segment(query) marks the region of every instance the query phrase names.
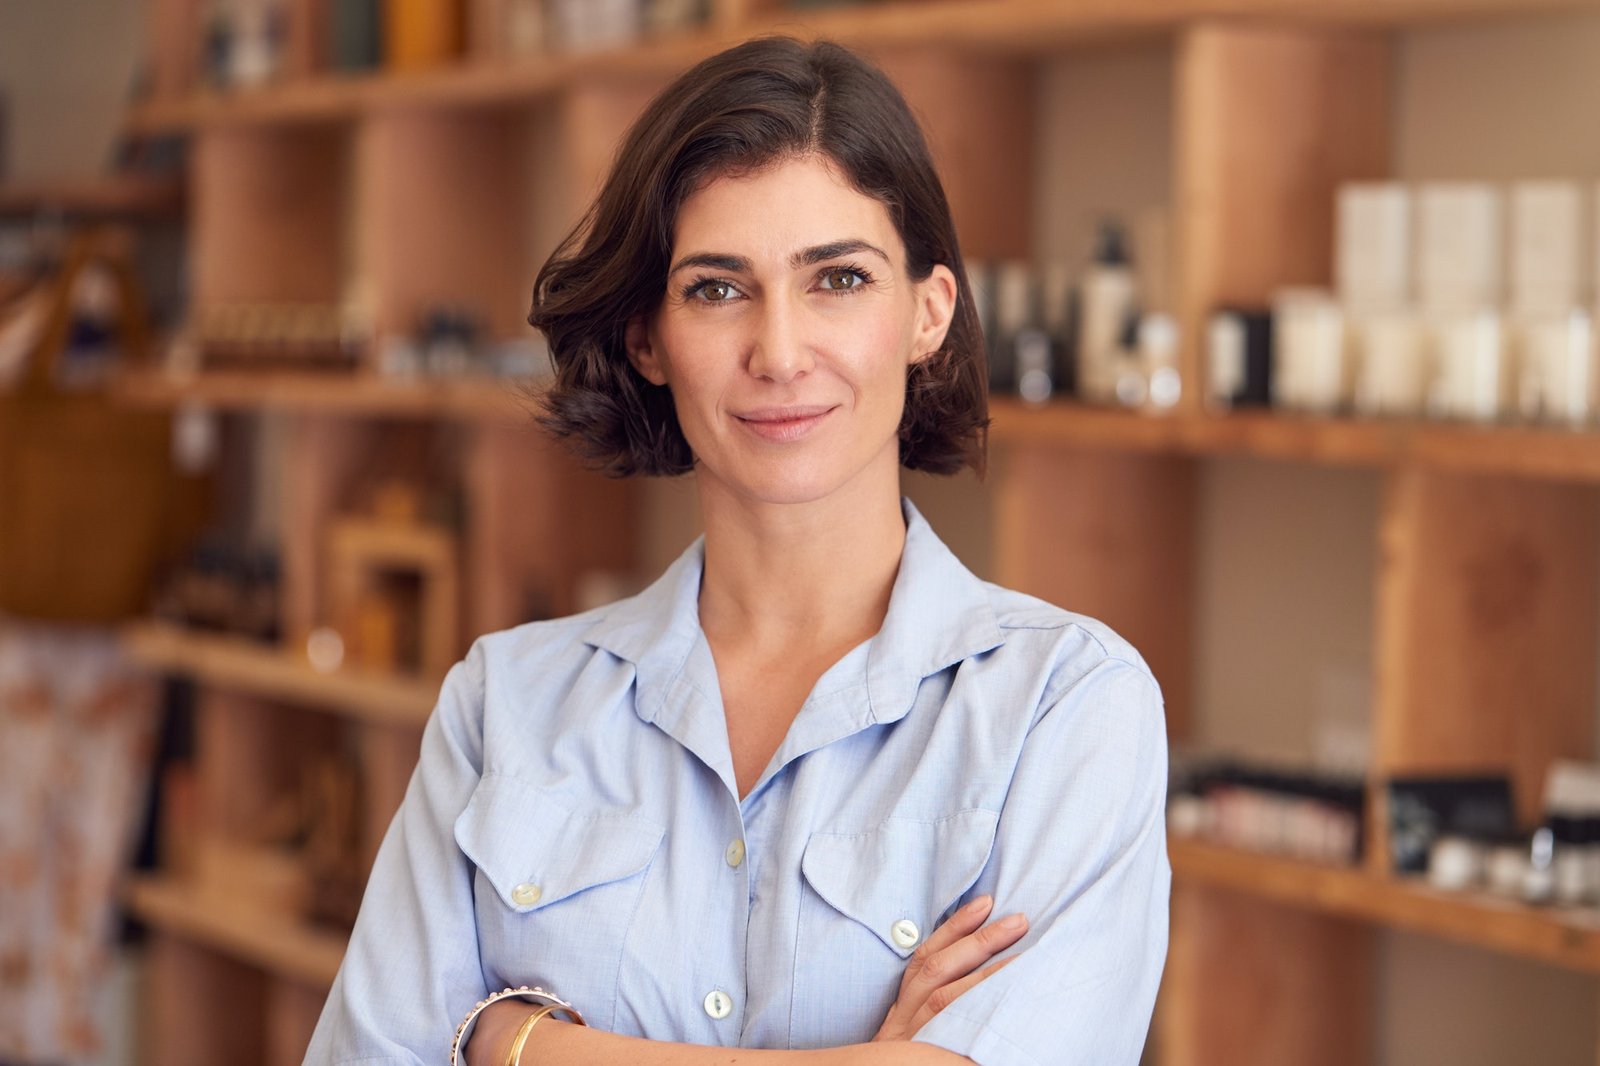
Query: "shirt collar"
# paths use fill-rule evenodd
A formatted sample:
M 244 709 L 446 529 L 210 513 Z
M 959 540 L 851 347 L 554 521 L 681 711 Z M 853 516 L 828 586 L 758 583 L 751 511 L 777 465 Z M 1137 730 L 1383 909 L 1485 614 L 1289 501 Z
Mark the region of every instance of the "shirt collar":
M 906 540 L 884 623 L 869 645 L 866 667 L 870 721 L 882 724 L 899 720 L 911 709 L 921 680 L 969 657 L 1001 645 L 1005 641 L 984 584 L 955 557 L 908 498 L 902 497 L 900 506 L 907 525 Z M 637 711 L 642 719 L 654 722 L 701 636 L 697 601 L 704 562 L 704 535 L 697 538 L 646 590 L 614 605 L 585 632 L 585 641 L 633 663 L 637 674 Z

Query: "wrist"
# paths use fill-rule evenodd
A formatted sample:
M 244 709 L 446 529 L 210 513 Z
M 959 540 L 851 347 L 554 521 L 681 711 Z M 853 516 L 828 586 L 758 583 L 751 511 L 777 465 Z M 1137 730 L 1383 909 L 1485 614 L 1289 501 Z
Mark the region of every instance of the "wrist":
M 465 1047 L 465 1061 L 468 1066 L 504 1066 L 517 1028 L 541 1005 L 525 1001 L 509 999 L 494 1003 L 483 1010 L 472 1034 Z

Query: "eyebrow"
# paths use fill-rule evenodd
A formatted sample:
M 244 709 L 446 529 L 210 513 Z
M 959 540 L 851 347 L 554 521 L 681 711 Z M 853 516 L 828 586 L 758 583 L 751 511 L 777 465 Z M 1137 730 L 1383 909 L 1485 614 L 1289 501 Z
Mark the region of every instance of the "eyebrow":
M 847 255 L 865 252 L 875 254 L 888 263 L 890 258 L 883 250 L 867 241 L 859 239 L 843 239 L 800 250 L 789 257 L 790 266 L 797 269 Z M 676 262 L 669 272 L 669 276 L 687 267 L 700 266 L 732 272 L 748 273 L 751 269 L 751 262 L 748 258 L 724 253 L 703 252 L 687 255 Z

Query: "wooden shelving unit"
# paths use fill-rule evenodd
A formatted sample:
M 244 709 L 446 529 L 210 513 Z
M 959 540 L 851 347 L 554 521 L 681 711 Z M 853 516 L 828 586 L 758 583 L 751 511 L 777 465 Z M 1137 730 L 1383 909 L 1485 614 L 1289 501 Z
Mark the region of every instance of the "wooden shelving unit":
M 186 940 L 226 954 L 273 975 L 325 990 L 332 982 L 344 953 L 347 938 L 336 932 L 319 929 L 263 903 L 197 887 L 179 880 L 141 877 L 128 883 L 124 896 L 132 913 L 147 923 Z
M 1483 894 L 1454 893 L 1431 889 L 1422 882 L 1373 873 L 1365 869 L 1324 866 L 1191 840 L 1173 840 L 1169 847 L 1175 877 L 1191 884 L 1238 893 L 1326 916 L 1350 919 L 1381 927 L 1411 931 L 1592 974 L 1600 974 L 1600 912 L 1587 908 L 1539 908 Z
M 139 406 L 175 407 L 188 402 L 229 411 L 301 413 L 370 418 L 438 419 L 525 422 L 531 417 L 532 403 L 528 396 L 538 386 L 518 379 L 394 381 L 370 375 L 283 373 L 213 372 L 187 378 L 147 371 L 127 376 L 117 387 L 124 402 Z
M 1324 418 L 1261 411 L 1221 414 L 1181 411 L 1171 414 L 1147 414 L 1058 402 L 1034 406 L 1006 398 L 992 403 L 991 440 L 1002 446 L 1056 446 L 1188 457 L 1235 456 L 1330 466 L 1397 470 L 1405 467 L 1583 483 L 1600 482 L 1600 431 L 1530 426 L 1479 426 L 1431 421 Z
M 117 176 L 102 179 L 69 183 L 28 185 L 22 184 L 0 185 L 0 218 L 56 212 L 77 217 L 174 218 L 181 212 L 183 201 L 182 185 L 177 181 L 135 177 Z
M 809 38 L 829 37 L 877 47 L 953 47 L 1036 58 L 1072 46 L 1101 44 L 1166 33 L 1199 19 L 1267 19 L 1290 24 L 1391 27 L 1434 21 L 1571 10 L 1588 6 L 1585 0 L 1406 0 L 1378 5 L 1366 0 L 1325 0 L 1287 5 L 1276 0 L 1107 0 L 1066 4 L 1049 0 L 902 0 L 865 7 L 795 14 L 780 12 L 714 22 L 708 30 L 596 53 L 544 55 L 520 61 L 461 65 L 427 73 L 309 78 L 274 88 L 229 94 L 205 93 L 148 103 L 133 111 L 129 124 L 137 132 L 166 132 L 214 125 L 339 122 L 391 107 L 494 107 L 530 103 L 584 81 L 626 78 L 663 78 L 750 35 L 779 31 Z
M 1523 20 L 1600 4 L 1519 0 L 908 0 L 800 14 L 766 0 L 718 0 L 708 30 L 601 54 L 469 60 L 434 73 L 337 78 L 311 69 L 283 86 L 229 97 L 192 91 L 195 0 L 156 0 L 159 94 L 129 117 L 134 130 L 188 132 L 190 248 L 197 308 L 243 302 L 336 302 L 354 290 L 368 297 L 379 334 L 406 330 L 428 305 L 451 302 L 478 313 L 501 337 L 519 334 L 534 271 L 592 194 L 620 133 L 669 76 L 734 41 L 769 30 L 842 39 L 864 49 L 894 77 L 927 126 L 969 262 L 1034 256 L 1040 67 L 1135 40 L 1155 43 L 1170 80 L 1169 202 L 1184 381 L 1201 382 L 1200 325 L 1217 305 L 1264 302 L 1279 285 L 1327 282 L 1332 264 L 1333 192 L 1340 182 L 1394 172 L 1397 28 L 1478 20 Z M 1592 755 L 1600 610 L 1600 432 L 1203 412 L 1190 388 L 1179 411 L 1158 417 L 1065 404 L 994 403 L 993 564 L 988 577 L 1106 620 L 1138 645 L 1162 682 L 1174 741 L 1192 735 L 1199 589 L 1196 558 L 1207 463 L 1218 456 L 1366 470 L 1381 483 L 1372 620 L 1374 781 L 1399 773 L 1504 767 L 1528 813 L 1550 759 Z M 388 427 L 424 439 L 460 434 L 459 478 L 468 503 L 463 640 L 516 623 L 531 583 L 563 614 L 585 566 L 628 564 L 639 503 L 628 489 L 582 475 L 538 441 L 517 393 L 493 382 L 407 386 L 369 380 L 207 374 L 187 381 L 149 375 L 124 382 L 128 402 L 169 407 L 188 403 L 291 420 L 281 519 L 285 561 L 283 650 L 141 625 L 126 634 L 135 657 L 202 682 L 199 773 L 207 840 L 249 829 L 259 804 L 310 749 L 352 731 L 372 779 L 368 850 L 401 793 L 438 681 L 316 674 L 293 652 L 323 617 L 327 569 L 322 538 Z M 1600 928 L 1591 917 L 1437 893 L 1390 876 L 1378 845 L 1367 868 L 1344 871 L 1175 841 L 1172 943 L 1155 1029 L 1154 1060 L 1164 1066 L 1342 1066 L 1375 1060 L 1377 932 L 1400 929 L 1591 974 L 1600 973 Z M 161 932 L 153 967 L 152 1053 L 162 1064 L 297 1062 L 340 947 L 261 901 L 248 906 L 191 872 L 135 884 L 131 905 Z M 174 1005 L 188 997 L 234 1013 L 233 1030 L 195 1033 Z
M 155 670 L 186 676 L 196 681 L 280 702 L 310 706 L 358 720 L 420 729 L 435 706 L 442 678 L 413 678 L 380 675 L 345 669 L 330 674 L 317 671 L 301 656 L 234 637 L 190 632 L 162 623 L 138 623 L 123 630 L 123 645 L 131 658 Z

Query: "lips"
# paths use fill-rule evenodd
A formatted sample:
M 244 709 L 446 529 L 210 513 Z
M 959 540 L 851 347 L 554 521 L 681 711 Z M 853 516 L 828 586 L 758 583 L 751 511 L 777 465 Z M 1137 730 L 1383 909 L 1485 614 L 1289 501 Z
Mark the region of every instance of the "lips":
M 798 440 L 807 435 L 826 419 L 833 407 L 825 405 L 797 405 L 793 406 L 757 408 L 735 416 L 739 423 L 755 435 L 769 441 L 784 443 Z

